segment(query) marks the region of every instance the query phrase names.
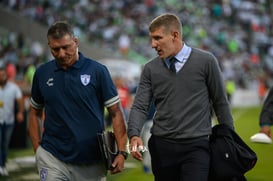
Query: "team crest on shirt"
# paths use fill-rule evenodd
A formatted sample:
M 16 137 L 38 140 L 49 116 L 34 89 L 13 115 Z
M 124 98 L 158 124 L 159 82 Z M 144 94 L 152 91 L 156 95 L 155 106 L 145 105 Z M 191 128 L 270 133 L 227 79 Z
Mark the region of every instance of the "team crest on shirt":
M 80 76 L 82 84 L 85 86 L 89 84 L 90 82 L 90 77 L 92 76 L 85 74 Z

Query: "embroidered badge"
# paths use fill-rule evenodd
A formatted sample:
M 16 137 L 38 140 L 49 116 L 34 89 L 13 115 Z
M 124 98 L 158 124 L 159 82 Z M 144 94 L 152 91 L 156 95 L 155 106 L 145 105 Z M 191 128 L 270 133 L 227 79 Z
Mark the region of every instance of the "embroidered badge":
M 48 173 L 48 169 L 45 168 L 41 168 L 40 173 L 40 180 L 42 181 L 46 181 L 46 180 Z
M 89 84 L 90 82 L 90 77 L 92 76 L 85 74 L 80 76 L 82 84 L 85 86 Z
M 48 86 L 53 86 L 55 84 L 53 83 L 54 79 L 53 78 L 49 78 L 47 82 L 46 82 Z

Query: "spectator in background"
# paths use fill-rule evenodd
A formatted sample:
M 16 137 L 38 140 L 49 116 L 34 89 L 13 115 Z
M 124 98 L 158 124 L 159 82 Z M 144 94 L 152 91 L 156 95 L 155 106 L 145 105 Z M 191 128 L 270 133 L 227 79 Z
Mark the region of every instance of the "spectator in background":
M 130 48 L 130 41 L 131 41 L 128 35 L 126 34 L 121 34 L 118 41 L 120 51 L 122 55 L 127 56 Z
M 190 45 L 211 51 L 218 59 L 220 55 L 227 57 L 227 53 L 231 53 L 233 58 L 227 61 L 231 61 L 232 67 L 237 75 L 234 77 L 238 88 L 253 88 L 256 82 L 256 78 L 262 72 L 271 74 L 271 82 L 273 69 L 271 58 L 262 58 L 271 55 L 267 51 L 267 46 L 272 46 L 272 19 L 270 13 L 269 1 L 255 1 L 247 0 L 243 1 L 239 0 L 209 1 L 200 0 L 180 2 L 179 0 L 163 1 L 148 0 L 142 1 L 125 1 L 121 0 L 113 1 L 88 1 L 84 0 L 78 1 L 34 1 L 13 1 L 10 5 L 7 0 L 1 2 L 7 9 L 11 9 L 19 11 L 20 15 L 28 17 L 30 19 L 35 19 L 46 26 L 58 19 L 65 18 L 73 22 L 79 31 L 79 37 L 94 44 L 113 50 L 115 56 L 125 58 L 120 52 L 118 44 L 119 38 L 118 36 L 124 33 L 124 26 L 130 39 L 130 53 L 127 54 L 129 60 L 135 60 L 142 64 L 147 57 L 154 57 L 154 52 L 149 49 L 146 39 L 148 22 L 153 16 L 165 11 L 177 12 L 181 17 L 185 18 L 185 24 L 183 27 L 184 40 Z M 260 59 L 259 67 L 251 67 L 254 63 L 249 61 L 254 49 L 255 54 L 259 55 Z M 28 46 L 27 37 L 24 37 L 23 45 Z M 207 33 L 206 37 L 200 37 L 200 32 Z M 248 64 L 251 69 L 245 69 L 243 64 Z M 21 71 L 17 71 L 19 76 Z
M 266 95 L 267 90 L 266 85 L 264 79 L 265 78 L 259 77 L 258 82 L 258 91 L 260 102 L 261 103 L 263 103 L 264 99 Z
M 17 73 L 16 68 L 16 67 L 14 63 L 8 62 L 6 65 L 6 72 L 9 80 L 13 82 L 15 82 L 16 76 L 16 71 Z
M 143 171 L 146 173 L 150 173 L 151 171 L 151 159 L 150 154 L 148 150 L 145 149 L 148 148 L 148 142 L 150 138 L 151 134 L 151 130 L 153 123 L 153 117 L 155 112 L 155 108 L 153 100 L 152 103 L 150 105 L 149 111 L 147 116 L 147 120 L 144 124 L 141 134 L 141 138 L 143 141 L 144 149 L 142 154 L 143 158 L 142 163 L 143 167 Z
M 6 164 L 8 155 L 8 148 L 15 123 L 15 119 L 16 120 L 20 122 L 24 121 L 24 104 L 21 90 L 20 89 L 16 84 L 9 80 L 8 81 L 8 76 L 5 67 L 0 67 L 0 175 L 4 176 L 8 176 L 8 172 L 6 168 Z M 14 116 L 15 112 L 15 107 L 19 107 L 16 113 L 16 119 L 15 118 Z M 17 106 L 14 105 L 17 104 Z
M 233 79 L 229 78 L 230 79 L 226 80 L 226 87 L 227 97 L 230 104 L 231 104 L 232 97 L 236 89 L 236 85 Z
M 113 128 L 119 151 L 113 163 L 111 173 L 117 173 L 122 171 L 124 167 L 124 161 L 127 157 L 126 147 L 127 141 L 125 122 L 123 114 L 120 107 L 120 100 L 115 86 L 106 67 L 99 63 L 86 57 L 78 51 L 79 40 L 75 35 L 73 31 L 73 27 L 64 21 L 59 21 L 50 26 L 47 33 L 48 45 L 54 58 L 53 60 L 41 65 L 37 68 L 33 78 L 31 96 L 31 105 L 29 119 L 29 132 L 33 147 L 36 154 L 36 162 L 41 180 L 76 180 L 83 181 L 88 180 L 101 181 L 105 179 L 107 173 L 102 159 L 97 138 L 97 134 L 102 132 L 105 128 L 104 123 L 104 107 L 107 107 L 112 123 Z M 41 135 L 39 120 L 42 115 L 44 109 L 45 117 L 42 136 Z
M 26 72 L 25 70 L 24 78 L 25 82 L 29 85 L 32 85 L 33 77 L 36 69 L 35 65 L 31 64 L 30 63 L 27 67 Z
M 131 102 L 131 96 L 129 90 L 129 89 L 125 84 L 125 82 L 123 78 L 119 77 L 118 77 L 114 79 L 115 87 L 116 85 L 117 89 L 121 104 L 125 117 L 126 121 L 128 120 L 129 108 L 130 110 Z

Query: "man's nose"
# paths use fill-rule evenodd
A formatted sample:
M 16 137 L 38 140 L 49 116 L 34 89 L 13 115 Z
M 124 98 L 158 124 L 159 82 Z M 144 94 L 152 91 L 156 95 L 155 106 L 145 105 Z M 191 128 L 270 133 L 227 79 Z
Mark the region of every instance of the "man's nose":
M 64 57 L 66 53 L 65 50 L 61 48 L 58 53 L 58 57 Z
M 156 48 L 157 46 L 157 42 L 155 40 L 151 40 L 150 44 L 151 42 L 151 46 L 152 48 Z

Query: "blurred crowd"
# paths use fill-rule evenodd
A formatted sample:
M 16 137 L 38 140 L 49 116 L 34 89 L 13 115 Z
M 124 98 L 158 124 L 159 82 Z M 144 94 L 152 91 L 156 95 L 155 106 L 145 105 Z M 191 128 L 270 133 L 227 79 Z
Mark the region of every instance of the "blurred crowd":
M 187 44 L 193 46 L 212 51 L 219 61 L 225 80 L 233 80 L 237 88 L 249 89 L 253 88 L 258 89 L 261 84 L 267 88 L 273 84 L 273 5 L 271 0 L 169 0 L 162 1 L 150 0 L 54 0 L 0 0 L 0 4 L 6 7 L 12 11 L 16 11 L 27 17 L 47 26 L 58 20 L 67 20 L 75 25 L 75 32 L 80 39 L 110 50 L 114 52 L 118 52 L 123 56 L 133 58 L 137 55 L 142 55 L 147 60 L 155 56 L 155 52 L 150 48 L 148 34 L 148 23 L 156 16 L 165 12 L 171 12 L 175 13 L 182 19 L 184 39 Z M 30 42 L 18 32 L 9 32 L 8 35 L 0 36 L 0 61 L 4 62 L 8 62 L 16 66 L 17 78 L 27 80 L 27 75 L 30 76 L 36 66 L 40 63 L 47 60 L 50 56 L 41 45 L 39 42 Z

